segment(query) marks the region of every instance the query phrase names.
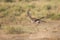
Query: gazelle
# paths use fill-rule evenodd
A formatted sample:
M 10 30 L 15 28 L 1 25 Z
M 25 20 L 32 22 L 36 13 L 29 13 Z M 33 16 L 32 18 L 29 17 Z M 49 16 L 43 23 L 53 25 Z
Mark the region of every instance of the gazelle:
M 27 12 L 28 17 L 35 23 L 46 22 L 40 19 L 42 19 L 46 17 L 37 18 L 33 18 L 30 13 L 30 8 Z

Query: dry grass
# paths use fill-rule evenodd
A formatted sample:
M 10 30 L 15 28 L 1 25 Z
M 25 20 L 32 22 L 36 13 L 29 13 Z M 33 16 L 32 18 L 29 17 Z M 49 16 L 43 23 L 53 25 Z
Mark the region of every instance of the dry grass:
M 11 34 L 12 35 L 12 34 L 24 34 L 24 33 L 32 34 L 32 33 L 43 32 L 44 34 L 45 32 L 52 33 L 53 34 L 53 33 L 56 33 L 56 36 L 58 34 L 59 35 L 59 32 L 60 32 L 59 30 L 60 30 L 59 24 L 60 24 L 60 21 L 59 20 L 60 20 L 60 1 L 59 0 L 0 0 L 0 34 Z M 32 15 L 32 17 L 39 18 L 43 17 L 43 16 L 46 17 L 47 16 L 47 19 L 42 19 L 48 22 L 47 23 L 43 23 L 44 22 L 40 23 L 40 24 L 32 23 L 28 16 L 27 16 L 27 10 L 30 8 L 31 9 L 31 15 Z M 31 36 L 32 37 L 34 36 L 34 37 L 37 37 L 38 35 L 36 36 L 35 35 Z M 41 39 L 41 40 L 49 40 L 49 39 Z M 51 40 L 55 40 L 55 39 L 51 39 Z M 49 16 L 46 15 L 49 14 Z M 5 40 L 5 39 L 2 39 L 2 40 Z M 36 40 L 39 40 L 39 39 L 36 39 Z M 56 39 L 56 40 L 59 40 L 59 39 Z M 55 34 L 54 34 L 55 35 Z M 29 37 L 30 37 L 30 36 Z M 58 37 L 58 36 L 57 37 Z M 60 36 L 59 36 L 60 37 Z M 17 38 L 18 39 L 18 38 Z M 7 39 L 8 40 L 8 39 Z M 16 39 L 15 39 L 16 40 Z M 24 40 L 24 39 L 23 39 Z M 35 40 L 35 39 L 34 40 Z
M 30 7 L 31 11 L 31 15 L 37 18 L 41 18 L 42 16 L 46 16 L 48 13 L 49 15 L 47 19 L 43 19 L 45 20 L 49 20 L 47 21 L 52 20 L 60 20 L 60 11 L 59 7 L 60 9 L 59 2 L 58 0 L 53 1 L 55 0 L 40 0 L 42 1 L 36 0 L 38 1 L 34 0 L 24 0 L 26 1 L 22 0 L 24 1 L 20 0 L 20 2 L 13 2 L 13 0 L 11 4 L 11 2 L 0 2 L 0 24 L 5 25 L 15 25 L 20 24 L 21 26 L 21 27 L 24 27 L 24 28 L 21 28 L 24 29 L 25 28 L 28 29 L 25 31 L 29 30 L 32 30 L 28 28 L 29 27 L 30 26 L 29 24 L 31 24 L 31 21 L 27 16 L 27 11 Z M 6 29 L 10 31 L 10 29 L 13 33 L 13 29 L 14 29 L 15 32 L 15 28 L 10 28 L 11 27 L 7 26 L 8 29 Z M 28 25 L 28 26 L 28 27 L 26 27 L 25 26 L 26 25 Z M 16 30 L 20 27 L 20 26 L 19 26 Z M 17 31 L 21 32 L 19 31 L 20 29 Z M 35 25 L 37 24 L 32 24 Z M 16 25 L 15 27 L 17 27 Z M 8 0 L 8 1 L 9 1 L 10 0 Z M 28 22 L 27 23 L 27 21 L 28 21 Z M 23 26 L 22 25 L 24 25 L 24 26 Z M 32 27 L 33 27 L 33 26 L 32 25 Z M 30 31 L 28 31 L 28 32 L 29 32 Z M 29 23 L 29 22 L 30 22 L 30 23 Z
M 7 2 L 0 2 L 0 6 L 1 4 L 0 9 L 0 20 L 1 22 L 0 23 L 4 25 L 10 25 L 8 24 L 15 25 L 19 24 L 23 25 L 27 25 L 25 22 L 29 21 L 28 22 L 28 25 L 30 21 L 31 21 L 27 16 L 27 9 L 29 9 L 30 7 L 31 11 L 31 15 L 37 18 L 39 18 L 43 16 L 46 16 L 48 13 L 49 15 L 47 19 L 43 19 L 46 20 L 48 19 L 48 21 L 53 19 L 54 20 L 60 20 L 60 14 L 59 9 L 60 11 L 59 7 L 60 9 L 59 2 L 60 1 L 55 0 L 57 1 L 51 0 L 47 0 L 43 1 L 45 0 L 38 1 L 40 0 L 35 1 L 37 0 L 26 0 L 22 2 L 22 0 L 19 1 L 21 2 L 16 3 L 18 2 L 11 2 L 13 3 Z M 24 26 L 21 26 L 21 27 L 25 27 Z M 26 27 L 28 30 L 29 28 Z M 31 1 L 32 1 L 32 2 L 31 3 Z M 29 2 L 29 3 L 28 4 L 28 2 Z M 34 25 L 35 25 L 35 24 L 34 23 Z M 8 26 L 8 28 L 9 28 L 9 27 Z M 12 28 L 11 27 L 11 29 L 12 29 Z M 20 26 L 19 26 L 19 27 L 20 27 Z

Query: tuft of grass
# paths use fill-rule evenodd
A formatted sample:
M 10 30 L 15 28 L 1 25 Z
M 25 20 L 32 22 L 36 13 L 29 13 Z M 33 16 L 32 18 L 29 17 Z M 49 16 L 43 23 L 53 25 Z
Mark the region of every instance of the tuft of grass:
M 7 11 L 3 13 L 4 16 L 8 16 L 8 12 Z
M 18 13 L 13 14 L 16 16 L 20 16 L 22 14 Z
M 32 28 L 34 27 L 23 26 L 19 25 L 17 26 L 18 25 L 14 26 L 4 26 L 3 29 L 4 30 L 6 34 L 16 34 L 27 33 L 34 33 L 36 31 Z
M 18 0 L 5 0 L 5 2 L 16 2 Z
M 56 20 L 60 20 L 60 14 L 58 14 L 52 17 L 51 18 L 51 19 Z
M 17 27 L 5 26 L 7 27 L 4 27 L 5 32 L 8 34 L 20 34 L 25 32 L 21 29 L 23 28 Z
M 25 0 L 23 1 L 28 2 L 36 1 L 38 0 Z
M 51 1 L 53 0 L 46 0 L 50 2 Z
M 25 2 L 30 2 L 32 0 L 25 0 Z
M 0 29 L 2 29 L 2 24 L 0 24 Z
M 28 5 L 28 7 L 34 9 L 32 8 L 36 8 L 36 6 L 34 5 Z
M 47 10 L 51 10 L 53 8 L 49 5 L 47 5 L 46 8 Z
M 55 14 L 53 12 L 52 14 L 48 14 L 47 17 L 47 18 L 51 18 L 55 16 Z
M 51 19 L 54 20 L 60 20 L 60 14 L 57 14 L 57 15 L 53 13 L 51 14 L 50 14 L 46 17 Z
M 0 8 L 0 12 L 2 12 L 6 11 L 6 8 L 4 7 L 5 8 L 1 7 Z

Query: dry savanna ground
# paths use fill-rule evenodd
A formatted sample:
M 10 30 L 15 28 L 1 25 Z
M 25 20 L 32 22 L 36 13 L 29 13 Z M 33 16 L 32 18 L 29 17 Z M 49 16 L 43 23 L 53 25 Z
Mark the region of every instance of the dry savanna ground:
M 0 40 L 60 40 L 60 0 L 0 0 Z M 39 23 L 33 23 L 29 17 L 28 18 L 27 13 L 28 9 L 31 9 L 30 13 L 31 11 L 31 16 L 35 18 L 47 17 L 43 19 L 41 19 L 47 22 L 42 22 L 38 24 Z

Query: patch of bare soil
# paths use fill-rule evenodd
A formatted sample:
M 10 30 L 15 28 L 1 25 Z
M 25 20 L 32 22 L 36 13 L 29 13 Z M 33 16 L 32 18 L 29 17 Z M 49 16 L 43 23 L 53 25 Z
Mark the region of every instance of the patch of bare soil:
M 0 35 L 0 40 L 26 40 L 27 39 L 29 34 L 4 34 Z

